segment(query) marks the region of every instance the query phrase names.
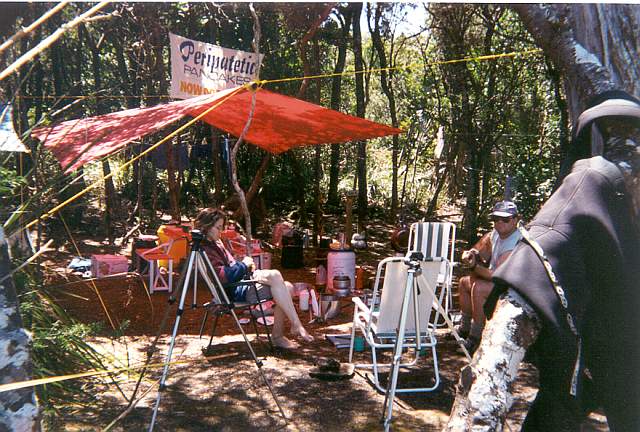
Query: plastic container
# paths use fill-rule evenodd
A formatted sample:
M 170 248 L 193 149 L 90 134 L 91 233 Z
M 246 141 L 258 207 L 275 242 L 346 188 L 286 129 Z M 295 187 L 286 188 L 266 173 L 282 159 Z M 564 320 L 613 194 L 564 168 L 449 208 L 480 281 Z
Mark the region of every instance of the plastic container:
M 356 278 L 355 289 L 357 290 L 361 290 L 365 288 L 365 280 L 367 276 L 366 275 L 365 269 L 363 267 L 357 266 L 356 271 Z
M 322 286 L 326 285 L 327 277 L 327 272 L 325 266 L 321 264 L 316 267 L 316 274 L 315 285 L 318 286 Z
M 189 228 L 181 225 L 161 225 L 157 230 L 159 244 L 163 244 L 173 240 L 173 244 L 168 253 L 173 259 L 173 264 L 174 268 L 187 256 L 188 252 L 190 237 Z M 168 265 L 167 261 L 160 260 L 159 265 L 165 267 Z
M 348 276 L 350 280 L 350 287 L 355 287 L 355 253 L 351 250 L 332 250 L 328 253 L 327 262 L 327 288 L 332 291 L 333 287 L 333 280 L 335 276 Z
M 92 277 L 99 278 L 115 274 L 124 273 L 128 272 L 129 266 L 128 259 L 124 256 L 106 254 L 104 255 L 91 255 L 91 269 Z
M 267 252 L 263 252 L 261 253 L 260 254 L 260 269 L 271 269 L 272 255 L 271 253 Z
M 299 309 L 302 311 L 307 311 L 309 308 L 309 291 L 305 289 L 298 293 L 299 297 Z
M 292 285 L 294 285 L 295 295 L 299 295 L 302 291 L 306 291 L 310 290 L 311 287 L 309 283 L 303 282 L 297 282 Z

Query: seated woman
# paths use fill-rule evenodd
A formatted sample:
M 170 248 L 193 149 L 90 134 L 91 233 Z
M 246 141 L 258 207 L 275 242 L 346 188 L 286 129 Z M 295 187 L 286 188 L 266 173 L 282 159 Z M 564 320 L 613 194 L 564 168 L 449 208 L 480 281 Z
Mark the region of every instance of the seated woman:
M 221 209 L 207 208 L 200 211 L 195 220 L 195 228 L 200 230 L 204 234 L 203 249 L 209 258 L 222 284 L 229 284 L 237 282 L 253 272 L 253 279 L 258 280 L 257 295 L 261 300 L 272 297 L 275 301 L 274 316 L 273 341 L 276 346 L 289 349 L 296 348 L 297 344 L 284 337 L 284 321 L 286 317 L 291 321 L 291 333 L 300 337 L 306 342 L 310 342 L 314 339 L 303 326 L 296 312 L 291 296 L 292 284 L 284 281 L 281 273 L 277 270 L 257 270 L 253 271 L 255 266 L 251 257 L 244 257 L 242 261 L 236 261 L 220 239 L 220 234 L 224 229 L 226 221 L 226 215 Z M 226 289 L 226 293 L 231 301 L 247 301 L 252 302 L 257 301 L 255 291 L 247 286 L 240 285 Z

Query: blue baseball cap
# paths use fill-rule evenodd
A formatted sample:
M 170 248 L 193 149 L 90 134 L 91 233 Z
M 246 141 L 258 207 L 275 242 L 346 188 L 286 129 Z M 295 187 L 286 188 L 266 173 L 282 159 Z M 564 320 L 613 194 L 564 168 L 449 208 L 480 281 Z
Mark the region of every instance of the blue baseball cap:
M 491 216 L 508 217 L 516 216 L 518 213 L 518 209 L 514 202 L 505 200 L 506 201 L 500 201 L 495 204 L 492 211 Z

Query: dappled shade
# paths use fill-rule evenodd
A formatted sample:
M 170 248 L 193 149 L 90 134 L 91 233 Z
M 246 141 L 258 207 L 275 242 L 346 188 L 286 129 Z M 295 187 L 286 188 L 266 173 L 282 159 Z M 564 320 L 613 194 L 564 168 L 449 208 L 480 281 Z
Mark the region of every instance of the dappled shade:
M 154 132 L 187 115 L 195 117 L 221 101 L 223 102 L 203 117 L 203 121 L 235 136 L 239 136 L 244 128 L 250 112 L 252 92 L 244 88 L 233 95 L 235 88 L 190 99 L 161 104 L 148 108 L 132 109 L 89 118 L 67 121 L 52 127 L 37 128 L 31 135 L 40 140 L 55 156 L 65 170 L 70 172 L 87 163 L 113 153 L 129 143 Z M 260 89 L 257 93 L 254 117 L 245 139 L 269 152 L 277 154 L 298 146 L 355 141 L 401 133 L 400 129 L 348 115 L 291 97 Z

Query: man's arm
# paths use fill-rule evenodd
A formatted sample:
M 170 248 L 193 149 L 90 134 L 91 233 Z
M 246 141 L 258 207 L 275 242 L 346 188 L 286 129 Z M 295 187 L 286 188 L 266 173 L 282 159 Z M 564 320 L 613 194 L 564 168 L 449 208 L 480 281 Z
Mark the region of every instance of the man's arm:
M 477 263 L 473 269 L 473 273 L 478 277 L 482 279 L 491 281 L 493 276 L 493 271 L 486 267 L 482 265 Z M 496 265 L 497 269 L 501 264 L 505 262 L 508 257 L 510 256 L 512 251 L 510 250 L 501 255 L 498 259 Z

